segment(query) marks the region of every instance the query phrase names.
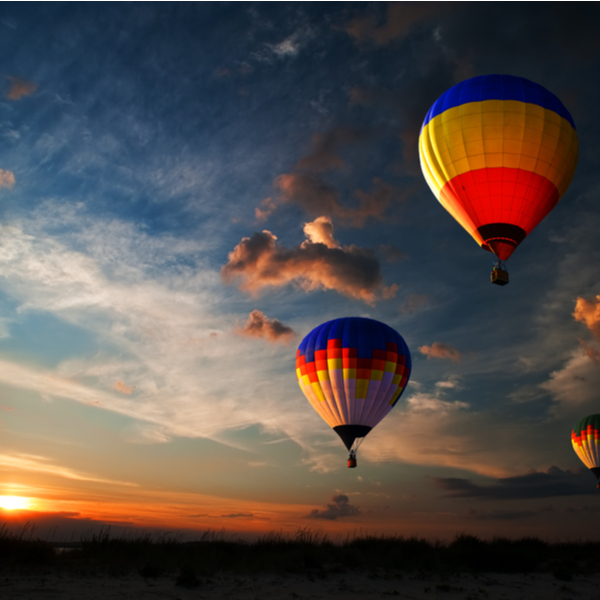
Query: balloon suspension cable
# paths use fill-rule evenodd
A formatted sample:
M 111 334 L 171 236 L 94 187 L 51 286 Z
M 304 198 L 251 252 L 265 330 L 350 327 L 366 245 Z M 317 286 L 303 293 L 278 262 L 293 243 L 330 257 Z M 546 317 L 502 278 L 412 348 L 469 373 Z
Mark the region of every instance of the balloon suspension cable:
M 494 262 L 492 259 L 492 264 L 494 265 L 494 269 L 498 269 L 504 271 L 506 271 L 507 270 L 506 265 L 502 260 L 498 259 L 498 260 Z
M 356 453 L 358 449 L 362 443 L 365 438 L 361 437 L 362 438 L 356 438 L 353 443 L 349 450 L 348 461 L 348 468 L 354 468 L 357 466 Z

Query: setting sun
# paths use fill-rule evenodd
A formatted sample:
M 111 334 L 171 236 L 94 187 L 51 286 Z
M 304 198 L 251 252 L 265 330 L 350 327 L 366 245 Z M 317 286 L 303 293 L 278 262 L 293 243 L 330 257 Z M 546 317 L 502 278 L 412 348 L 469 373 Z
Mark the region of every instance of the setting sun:
M 0 508 L 6 510 L 10 510 L 25 509 L 29 507 L 30 503 L 29 499 L 24 497 L 14 496 L 0 496 Z

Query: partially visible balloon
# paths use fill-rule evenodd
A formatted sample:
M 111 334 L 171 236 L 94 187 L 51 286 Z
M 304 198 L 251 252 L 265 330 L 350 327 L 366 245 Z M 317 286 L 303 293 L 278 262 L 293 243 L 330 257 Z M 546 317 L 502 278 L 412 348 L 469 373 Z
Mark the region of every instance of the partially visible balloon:
M 508 259 L 515 249 L 552 209 L 567 190 L 574 176 L 578 155 L 578 137 L 573 119 L 561 101 L 545 88 L 524 78 L 507 75 L 485 75 L 466 80 L 448 90 L 431 107 L 424 120 L 419 139 L 419 152 L 422 171 L 427 183 L 438 200 L 475 240 L 481 247 L 495 253 L 501 261 Z
M 300 387 L 315 410 L 340 437 L 351 454 L 348 466 L 356 466 L 355 451 L 360 442 L 390 411 L 397 402 L 409 379 L 411 368 L 411 359 L 409 349 L 400 334 L 386 324 L 371 319 L 356 317 L 349 317 L 329 321 L 317 327 L 306 336 L 298 348 L 296 358 L 296 373 Z
M 600 414 L 594 414 L 583 419 L 576 424 L 572 432 L 572 444 L 576 453 L 583 463 L 589 468 L 599 481 L 598 486 L 600 490 Z

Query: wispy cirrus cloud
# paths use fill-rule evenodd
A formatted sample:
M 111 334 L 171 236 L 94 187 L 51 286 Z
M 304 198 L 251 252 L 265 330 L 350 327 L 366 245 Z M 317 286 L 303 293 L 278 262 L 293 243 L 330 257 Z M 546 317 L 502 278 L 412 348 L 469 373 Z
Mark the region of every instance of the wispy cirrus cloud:
M 308 238 L 299 247 L 287 248 L 277 244 L 277 237 L 269 231 L 265 230 L 241 241 L 229 255 L 227 264 L 221 270 L 224 281 L 230 284 L 237 279 L 241 279 L 240 290 L 256 295 L 265 287 L 281 287 L 295 282 L 306 291 L 319 289 L 334 290 L 342 294 L 374 304 L 377 299 L 392 297 L 398 286 L 384 286 L 379 263 L 372 250 L 352 246 L 344 247 L 331 247 L 323 243 L 326 220 L 305 224 L 305 233 Z M 326 242 L 335 244 L 332 227 L 327 232 Z
M 95 476 L 52 463 L 49 458 L 37 455 L 25 454 L 0 454 L 0 466 L 10 469 L 39 472 L 74 480 L 133 487 L 137 487 L 137 484 L 133 483 L 95 477 Z

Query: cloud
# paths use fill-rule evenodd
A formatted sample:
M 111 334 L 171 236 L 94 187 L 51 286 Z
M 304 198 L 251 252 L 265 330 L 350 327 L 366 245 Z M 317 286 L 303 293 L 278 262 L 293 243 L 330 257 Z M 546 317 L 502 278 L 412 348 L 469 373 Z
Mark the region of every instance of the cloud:
M 323 240 L 330 244 L 335 244 L 331 223 L 323 219 L 304 225 L 308 238 L 299 246 L 290 249 L 277 245 L 277 237 L 267 230 L 242 239 L 229 255 L 227 264 L 223 266 L 221 273 L 226 284 L 241 278 L 240 290 L 256 295 L 267 286 L 280 287 L 296 282 L 305 292 L 317 289 L 330 289 L 372 305 L 380 297 L 392 297 L 398 286 L 386 287 L 383 282 L 379 263 L 372 250 L 352 246 L 344 247 L 331 247 L 320 241 L 316 242 L 311 240 Z
M 327 504 L 327 510 L 322 510 L 314 509 L 304 518 L 309 518 L 331 520 L 337 520 L 338 518 L 345 517 L 357 516 L 361 514 L 359 508 L 350 504 L 348 496 L 342 494 L 331 497 L 333 504 Z
M 502 500 L 542 498 L 597 493 L 594 479 L 586 469 L 576 472 L 564 471 L 554 466 L 549 468 L 547 472 L 533 472 L 523 475 L 497 479 L 492 485 L 478 485 L 467 479 L 455 478 L 434 478 L 434 485 L 439 489 L 446 492 L 443 497 L 448 498 L 480 498 Z
M 11 83 L 9 90 L 5 93 L 5 97 L 11 100 L 18 100 L 35 92 L 39 85 L 11 76 L 7 76 L 7 77 Z
M 577 321 L 584 322 L 595 337 L 600 340 L 600 294 L 594 299 L 585 299 L 578 296 L 573 316 Z
M 44 473 L 57 476 L 68 479 L 123 486 L 135 487 L 138 484 L 101 478 L 58 465 L 52 464 L 48 458 L 36 455 L 14 453 L 16 454 L 0 454 L 0 466 L 12 469 Z
M 315 244 L 318 243 L 323 244 L 329 248 L 340 248 L 340 244 L 333 238 L 333 224 L 331 218 L 325 216 L 321 216 L 311 222 L 305 224 L 303 230 L 306 236 L 310 242 Z
M 399 312 L 403 314 L 410 314 L 416 312 L 422 308 L 430 304 L 430 298 L 425 294 L 412 294 L 407 296 L 405 302 L 399 306 Z
M 416 24 L 442 15 L 446 12 L 456 10 L 455 2 L 430 2 L 426 3 L 388 3 L 385 22 L 380 25 L 376 16 L 358 17 L 346 23 L 342 29 L 358 42 L 371 42 L 381 46 L 389 44 L 393 40 L 406 36 Z
M 10 189 L 15 185 L 15 179 L 14 175 L 11 171 L 0 169 L 0 188 L 4 187 Z
M 430 346 L 425 345 L 418 348 L 420 352 L 429 358 L 433 358 L 448 359 L 454 362 L 460 362 L 462 356 L 460 351 L 448 345 L 443 344 L 439 342 L 435 342 Z
M 128 386 L 121 381 L 119 381 L 121 380 L 117 381 L 114 387 L 116 390 L 122 393 L 129 395 L 135 390 L 135 386 L 132 387 Z
M 546 506 L 537 510 L 523 511 L 516 511 L 500 509 L 485 511 L 471 509 L 467 515 L 470 518 L 478 520 L 497 520 L 504 521 L 522 519 L 534 517 L 554 510 L 552 506 Z
M 315 173 L 329 170 L 344 169 L 346 164 L 342 157 L 339 156 L 338 150 L 349 144 L 357 144 L 365 141 L 370 137 L 368 132 L 364 130 L 358 130 L 341 127 L 337 127 L 325 133 L 319 133 L 314 136 L 312 142 L 312 153 L 300 159 L 296 165 L 296 170 L 308 170 Z
M 253 310 L 250 314 L 243 328 L 239 328 L 235 331 L 241 335 L 252 337 L 264 338 L 272 342 L 278 342 L 289 343 L 296 334 L 293 329 L 283 324 L 276 319 L 271 319 L 267 317 L 260 310 Z
M 358 228 L 363 227 L 369 217 L 381 221 L 386 210 L 390 205 L 395 192 L 395 188 L 378 177 L 373 179 L 373 188 L 369 193 L 359 189 L 353 192 L 359 203 L 359 208 L 348 208 L 341 204 L 339 192 L 332 186 L 327 183 L 319 176 L 313 173 L 290 173 L 279 175 L 273 183 L 279 194 L 276 200 L 270 197 L 263 201 L 256 211 L 257 217 L 263 219 L 269 216 L 283 203 L 291 203 L 299 205 L 311 216 L 323 215 L 339 218 L 344 224 Z
M 425 412 L 435 412 L 439 414 L 445 414 L 459 410 L 469 408 L 469 404 L 464 402 L 458 401 L 449 402 L 432 395 L 424 393 L 418 393 L 408 398 L 407 403 L 413 413 Z M 443 384 L 437 387 L 449 389 L 448 382 L 440 382 Z
M 600 350 L 591 346 L 584 340 L 580 339 L 579 341 L 582 348 L 589 359 L 595 362 L 600 362 Z

